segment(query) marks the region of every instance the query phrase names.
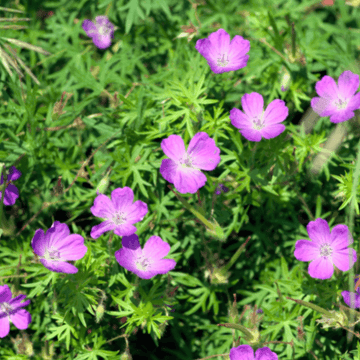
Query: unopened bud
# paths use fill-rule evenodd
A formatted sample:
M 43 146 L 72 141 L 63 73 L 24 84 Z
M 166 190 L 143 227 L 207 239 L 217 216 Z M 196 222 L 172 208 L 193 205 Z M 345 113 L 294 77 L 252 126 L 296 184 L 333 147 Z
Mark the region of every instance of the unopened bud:
M 102 179 L 101 180 L 98 185 L 97 188 L 97 194 L 100 193 L 104 194 L 108 188 L 110 182 L 108 177 L 107 176 Z
M 105 311 L 105 307 L 104 306 L 100 304 L 97 308 L 96 311 L 96 322 L 99 323 L 103 316 Z

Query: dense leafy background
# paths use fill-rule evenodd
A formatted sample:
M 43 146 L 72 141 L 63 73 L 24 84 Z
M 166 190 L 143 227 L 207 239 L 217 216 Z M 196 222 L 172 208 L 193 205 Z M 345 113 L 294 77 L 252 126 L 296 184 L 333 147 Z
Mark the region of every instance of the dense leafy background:
M 128 348 L 134 359 L 195 359 L 229 352 L 234 343 L 232 330 L 215 325 L 229 321 L 229 308 L 236 293 L 239 314 L 246 304 L 259 306 L 265 313 L 259 329 L 273 341 L 294 341 L 294 348 L 284 344 L 267 345 L 282 359 L 353 359 L 358 353 L 356 336 L 348 344 L 345 330 L 323 329 L 315 323 L 319 315 L 284 298 L 302 298 L 329 309 L 338 309 L 333 303 L 344 303 L 340 294 L 348 282 L 346 274 L 336 273 L 330 281 L 313 280 L 307 273 L 308 263 L 298 263 L 293 254 L 296 240 L 307 238 L 306 225 L 317 217 L 325 218 L 331 226 L 346 222 L 345 208 L 338 209 L 350 196 L 353 162 L 360 131 L 356 119 L 344 123 L 347 133 L 329 161 L 317 173 L 311 172 L 315 158 L 338 125 L 330 123 L 328 118 L 317 117 L 306 133 L 300 129 L 315 114 L 307 111 L 312 97 L 316 96 L 315 83 L 325 75 L 337 78 L 345 69 L 359 74 L 359 9 L 337 1 L 333 6 L 323 7 L 319 1 L 227 1 L 207 0 L 195 6 L 200 26 L 190 1 L 160 0 L 64 1 L 2 1 L 1 6 L 25 10 L 23 15 L 1 12 L 1 17 L 30 17 L 27 30 L 0 30 L 0 36 L 22 40 L 52 53 L 48 56 L 11 45 L 40 81 L 39 87 L 27 74 L 20 82 L 15 72 L 13 78 L 1 67 L 0 95 L 0 161 L 18 168 L 23 174 L 15 183 L 21 193 L 15 205 L 5 207 L 0 250 L 0 266 L 17 266 L 21 255 L 21 268 L 0 268 L 0 276 L 24 275 L 28 277 L 1 278 L 0 284 L 8 284 L 16 294 L 19 290 L 32 300 L 27 309 L 32 315 L 32 323 L 25 332 L 12 327 L 10 334 L 0 341 L 0 359 L 27 359 L 25 355 L 18 355 L 14 343 L 16 336 L 27 334 L 33 346 L 34 359 L 48 359 L 41 349 L 52 345 L 54 359 L 118 359 L 128 345 L 124 337 L 107 342 L 129 330 Z M 178 263 L 171 273 L 137 283 L 134 275 L 119 267 L 113 255 L 121 246 L 121 238 L 115 236 L 108 250 L 108 233 L 96 240 L 90 239 L 90 229 L 101 221 L 90 213 L 100 180 L 108 173 L 111 180 L 105 194 L 109 196 L 114 188 L 129 186 L 134 190 L 135 198 L 147 203 L 150 212 L 137 227 L 141 245 L 155 233 L 172 246 L 171 255 Z M 210 219 L 216 184 L 223 183 L 231 190 L 216 197 L 213 215 L 228 236 L 224 243 L 210 237 L 190 212 L 185 211 L 158 171 L 163 157 L 160 142 L 171 134 L 182 135 L 186 145 L 197 131 L 206 131 L 220 148 L 222 161 L 213 172 L 207 172 L 208 182 L 200 191 L 206 218 Z M 48 229 L 55 220 L 67 223 L 71 232 L 83 235 L 88 251 L 84 258 L 76 262 L 79 272 L 75 275 L 52 274 L 35 260 L 30 243 L 37 228 Z M 285 132 L 275 139 L 263 140 L 256 146 L 242 137 L 230 123 L 229 112 L 234 107 L 241 109 L 241 96 L 252 92 L 262 93 L 266 107 L 275 98 L 283 99 L 289 109 Z M 238 34 L 251 41 L 248 64 L 243 70 L 216 75 L 212 73 L 206 61 L 195 49 L 195 42 L 220 28 L 225 29 L 232 37 Z M 98 50 L 81 28 L 82 21 L 105 13 L 117 28 L 111 48 Z M 157 338 L 158 326 L 143 323 L 143 316 L 159 298 L 176 287 L 173 318 Z M 246 250 L 232 267 L 228 282 L 212 280 L 211 269 L 226 263 L 250 235 Z M 71 185 L 83 163 L 103 143 L 68 191 L 57 197 L 53 191 L 60 175 L 64 190 Z M 53 117 L 53 109 L 64 91 L 72 94 L 59 118 Z M 189 43 L 186 38 L 176 38 L 190 22 L 199 27 L 198 33 Z M 283 67 L 287 68 L 292 78 L 289 91 L 280 91 Z M 291 22 L 296 30 L 296 44 L 301 52 L 291 59 Z M 102 302 L 108 312 L 98 323 L 93 310 Z M 118 308 L 131 302 L 137 310 L 120 316 Z M 354 248 L 358 251 L 359 224 L 354 222 Z M 192 204 L 198 204 L 198 196 L 184 196 Z M 301 314 L 305 339 L 299 336 Z M 21 228 L 37 213 L 32 222 L 20 233 Z M 43 13 L 53 10 L 53 16 L 45 18 Z M 123 326 L 122 317 L 127 316 L 128 322 Z

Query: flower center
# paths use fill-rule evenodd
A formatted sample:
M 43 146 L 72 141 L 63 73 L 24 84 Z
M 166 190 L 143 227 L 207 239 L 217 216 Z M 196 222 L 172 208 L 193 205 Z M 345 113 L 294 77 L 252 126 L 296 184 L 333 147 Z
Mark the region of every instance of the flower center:
M 253 128 L 257 130 L 260 130 L 265 127 L 264 122 L 261 115 L 261 117 L 257 117 L 257 116 L 252 119 L 253 124 Z
M 136 262 L 136 266 L 139 270 L 146 271 L 148 266 L 150 265 L 150 264 L 149 260 L 143 257 L 139 257 L 137 261 Z
M 0 308 L 1 312 L 6 313 L 7 315 L 11 315 L 9 314 L 14 310 L 12 306 L 8 303 L 4 302 L 5 303 L 0 303 Z
M 111 29 L 108 25 L 102 25 L 102 26 L 98 24 L 96 24 L 99 35 L 103 36 L 107 36 L 110 33 Z
M 224 67 L 229 63 L 229 61 L 228 56 L 226 60 L 225 58 L 225 54 L 220 54 L 220 56 L 217 60 L 217 66 Z
M 344 100 L 340 99 L 339 99 L 335 101 L 335 105 L 338 109 L 339 110 L 345 109 L 347 106 L 347 104 L 348 102 Z
M 112 220 L 116 225 L 120 225 L 126 222 L 126 217 L 124 213 L 122 212 L 117 212 L 115 216 L 112 219 Z
M 331 256 L 333 251 L 333 248 L 328 244 L 323 244 L 320 249 L 320 256 L 325 257 Z
M 51 260 L 56 261 L 60 259 L 60 252 L 56 249 L 51 248 L 47 248 L 45 251 L 44 258 L 47 260 Z
M 184 158 L 181 161 L 180 159 L 180 163 L 181 167 L 192 168 L 193 166 L 192 167 L 192 162 L 191 158 L 187 153 Z

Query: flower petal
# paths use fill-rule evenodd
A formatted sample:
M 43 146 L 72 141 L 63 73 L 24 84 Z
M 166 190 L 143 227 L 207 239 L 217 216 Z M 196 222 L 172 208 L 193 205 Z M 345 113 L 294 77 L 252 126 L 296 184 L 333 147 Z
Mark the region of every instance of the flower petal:
M 10 206 L 15 204 L 16 200 L 19 196 L 19 192 L 16 186 L 12 184 L 9 184 L 6 188 L 5 190 L 4 199 L 3 203 L 7 206 Z M 2 196 L 2 192 L 0 190 L 0 196 Z
M 347 249 L 338 250 L 334 251 L 331 257 L 334 264 L 339 270 L 343 271 L 347 271 L 351 268 L 352 268 L 355 263 L 357 259 L 357 255 L 354 249 L 350 248 L 345 248 Z M 350 256 L 351 253 L 351 258 Z
M 171 159 L 163 159 L 159 170 L 164 179 L 173 184 L 175 181 L 176 176 L 177 172 L 178 166 L 175 161 L 174 161 Z
M 310 221 L 308 225 L 307 226 L 307 231 L 310 238 L 313 242 L 318 244 L 318 245 L 331 242 L 330 241 L 330 229 L 328 224 L 327 221 L 320 218 L 318 218 L 314 221 Z
M 346 108 L 345 109 L 339 110 L 334 114 L 330 116 L 330 122 L 334 123 L 338 123 L 343 122 L 349 120 L 355 116 L 355 113 L 352 111 Z
M 161 239 L 159 236 L 151 236 L 145 244 L 143 249 L 143 253 L 144 257 L 145 257 L 152 260 L 152 261 L 156 261 L 161 259 L 167 255 L 171 249 L 169 244 Z
M 125 188 L 117 188 L 111 192 L 111 198 L 115 211 L 119 211 L 127 214 L 130 208 L 133 204 L 134 196 L 133 190 L 132 189 L 128 187 L 123 187 Z
M 78 272 L 78 269 L 73 265 L 69 263 L 61 261 L 57 261 L 42 259 L 40 259 L 40 262 L 48 269 L 54 272 L 64 273 L 73 274 Z
M 350 99 L 349 103 L 348 101 L 347 110 L 348 110 L 352 111 L 360 109 L 360 92 L 358 93 Z
M 207 180 L 206 176 L 200 171 L 195 169 L 185 168 L 179 168 L 175 178 L 174 185 L 177 191 L 183 194 L 187 193 L 191 193 L 193 194 L 197 192 L 197 190 L 204 186 Z
M 73 234 L 64 238 L 62 242 L 57 244 L 57 248 L 60 253 L 60 255 L 61 259 L 65 259 L 68 261 L 74 261 L 83 258 L 87 251 L 87 247 L 84 244 L 84 239 L 81 235 L 77 234 Z
M 350 307 L 354 309 L 360 307 L 360 295 L 356 293 L 352 293 L 354 294 L 353 296 L 354 302 L 354 306 L 351 306 L 351 302 L 350 293 L 349 291 L 343 291 L 341 294 L 343 297 L 344 302 Z
M 121 236 L 129 236 L 133 234 L 137 231 L 137 228 L 131 224 L 129 223 L 124 223 L 116 226 L 115 224 L 114 232 L 116 235 Z
M 338 88 L 335 81 L 332 77 L 325 75 L 321 80 L 316 83 L 315 87 L 317 94 L 321 97 L 329 99 L 336 99 L 339 97 L 338 94 Z
M 128 211 L 128 213 L 126 218 L 129 223 L 133 224 L 137 222 L 142 221 L 145 216 L 148 212 L 148 208 L 147 204 L 140 200 L 138 200 L 133 204 L 131 205 Z
M 104 49 L 108 48 L 111 44 L 111 36 L 110 34 L 106 35 L 95 34 L 92 39 L 93 39 L 94 44 L 100 49 Z
M 95 199 L 94 201 L 94 205 L 90 208 L 90 210 L 94 216 L 108 219 L 112 218 L 113 214 L 115 213 L 115 209 L 112 202 L 107 196 L 103 194 L 99 194 Z
M 273 352 L 267 347 L 263 347 L 256 350 L 255 355 L 255 359 L 258 360 L 278 360 L 278 358 L 277 354 Z
M 230 114 L 229 117 L 233 126 L 239 129 L 252 128 L 252 124 L 250 119 L 248 115 L 244 114 L 243 112 L 236 108 L 234 108 L 230 110 Z
M 166 156 L 167 156 L 171 159 L 176 162 L 178 162 L 182 159 L 185 154 L 185 146 L 182 138 L 178 135 L 171 135 L 166 139 L 162 140 L 161 145 L 161 147 Z
M 271 125 L 266 125 L 263 129 L 259 130 L 261 135 L 266 139 L 269 139 L 274 138 L 281 134 L 281 133 L 285 131 L 286 128 L 285 125 L 281 124 L 275 124 Z
M 44 256 L 46 247 L 45 239 L 45 235 L 43 230 L 42 229 L 38 229 L 37 231 L 36 229 L 34 236 L 32 240 L 31 245 L 35 254 L 39 256 Z
M 318 257 L 318 258 L 314 260 L 309 264 L 308 271 L 309 275 L 313 278 L 320 279 L 325 280 L 323 279 L 328 279 L 332 277 L 334 270 L 332 262 L 326 257 Z
M 250 345 L 239 345 L 241 346 L 231 348 L 229 355 L 230 359 L 231 360 L 254 360 L 254 351 Z
M 0 303 L 5 302 L 9 302 L 11 300 L 12 294 L 10 289 L 8 285 L 6 284 L 1 286 L 0 287 Z
M 242 129 L 238 131 L 248 140 L 257 142 L 261 141 L 262 137 L 260 131 L 255 129 L 249 128 L 247 129 Z
M 15 314 L 10 314 L 10 319 L 13 324 L 19 329 L 22 330 L 27 329 L 29 325 L 31 322 L 32 318 L 30 313 L 24 309 L 21 309 L 17 311 L 16 310 Z
M 295 258 L 300 261 L 311 261 L 319 257 L 320 255 L 320 250 L 318 245 L 317 244 L 307 240 L 298 240 L 295 245 L 295 249 L 294 254 Z
M 5 337 L 9 334 L 10 330 L 10 324 L 9 320 L 7 316 L 3 317 L 0 317 L 0 338 L 4 338 Z
M 335 249 L 334 250 L 338 249 L 340 250 L 346 248 L 351 244 L 354 242 L 353 238 L 347 226 L 345 225 L 339 224 L 334 227 L 331 232 L 330 237 L 331 246 Z
M 265 111 L 264 116 L 265 124 L 268 125 L 273 124 L 277 124 L 283 121 L 287 118 L 289 110 L 286 106 L 284 101 L 279 99 L 275 99 L 268 105 Z
M 107 220 L 93 227 L 92 227 L 90 235 L 93 239 L 97 239 L 98 238 L 104 233 L 108 231 L 114 230 L 116 226 L 111 220 Z
M 204 132 L 198 132 L 191 140 L 187 152 L 191 158 L 193 166 L 199 169 L 210 171 L 214 170 L 221 160 L 220 155 L 220 148 L 216 147 L 214 139 L 210 138 L 208 134 Z
M 355 74 L 348 70 L 346 70 L 339 76 L 338 81 L 339 95 L 344 99 L 348 99 L 352 97 L 358 89 L 359 87 L 359 75 Z
M 261 94 L 254 92 L 250 93 L 252 94 L 244 94 L 244 95 L 241 100 L 242 105 L 243 109 L 250 119 L 262 116 L 264 104 L 263 98 Z
M 15 168 L 15 166 L 11 166 L 9 169 L 9 173 L 8 176 L 7 181 L 14 181 L 18 179 L 19 179 L 22 174 L 20 171 Z

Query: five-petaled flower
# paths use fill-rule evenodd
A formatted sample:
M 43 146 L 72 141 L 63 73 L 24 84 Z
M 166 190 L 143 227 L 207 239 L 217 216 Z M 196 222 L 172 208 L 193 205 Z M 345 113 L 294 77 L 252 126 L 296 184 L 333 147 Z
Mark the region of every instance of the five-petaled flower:
M 334 123 L 338 123 L 346 121 L 355 116 L 354 110 L 360 109 L 360 92 L 354 95 L 359 86 L 359 75 L 355 74 L 348 70 L 339 75 L 338 86 L 333 78 L 329 76 L 324 76 L 321 80 L 316 83 L 315 87 L 317 94 L 321 97 L 314 97 L 311 101 L 311 107 L 316 113 L 322 117 L 330 116 L 330 121 Z
M 95 45 L 100 49 L 104 49 L 108 48 L 111 44 L 111 38 L 113 38 L 115 29 L 114 25 L 109 21 L 108 17 L 104 15 L 105 16 L 99 16 L 95 17 L 95 23 L 87 19 L 83 21 L 82 26 L 83 30 L 85 31 L 88 36 L 92 38 Z
M 347 247 L 354 242 L 347 226 L 340 224 L 335 226 L 330 233 L 330 229 L 326 220 L 319 218 L 314 221 L 310 221 L 306 228 L 309 236 L 312 241 L 300 239 L 296 242 L 294 254 L 295 258 L 300 261 L 311 261 L 308 268 L 308 272 L 311 277 L 319 279 L 328 279 L 332 277 L 334 270 L 333 265 L 343 271 L 347 271 L 353 266 L 357 259 L 357 255 L 354 249 Z M 350 253 L 352 262 L 350 264 Z
M 267 107 L 265 111 L 263 110 L 264 104 L 263 98 L 261 94 L 254 92 L 250 94 L 244 94 L 241 100 L 245 114 L 237 108 L 233 108 L 230 112 L 230 116 L 231 123 L 234 127 L 238 128 L 240 133 L 248 140 L 257 142 L 261 141 L 262 137 L 269 139 L 273 138 L 281 134 L 285 129 L 285 125 L 279 123 L 285 120 L 288 115 L 288 109 L 283 100 L 277 99 L 273 100 Z
M 111 196 L 111 200 L 105 195 L 100 193 L 94 200 L 94 204 L 90 209 L 93 215 L 101 218 L 105 218 L 107 220 L 93 227 L 91 230 L 90 236 L 95 240 L 105 232 L 113 230 L 116 235 L 121 236 L 129 236 L 136 232 L 136 227 L 131 225 L 142 220 L 148 211 L 147 204 L 139 200 L 133 203 L 134 198 L 134 194 L 132 189 L 128 187 L 118 188 L 112 191 Z
M 278 360 L 278 358 L 277 354 L 273 352 L 267 347 L 265 347 L 257 349 L 254 357 L 254 351 L 250 345 L 240 345 L 240 346 L 232 348 L 229 355 L 230 359 L 231 360 Z
M 14 205 L 16 201 L 16 200 L 19 196 L 19 192 L 16 186 L 10 183 L 11 182 L 17 180 L 22 175 L 20 171 L 15 168 L 15 166 L 11 166 L 9 169 L 9 172 L 7 176 L 7 180 L 4 197 L 4 204 L 7 205 Z M 2 173 L 0 183 L 0 189 L 4 188 L 2 186 L 4 182 L 4 177 Z M 2 191 L 0 191 L 0 200 L 2 196 Z
M 0 286 L 0 338 L 7 336 L 10 330 L 10 320 L 18 329 L 22 330 L 27 329 L 32 319 L 30 313 L 22 308 L 30 304 L 30 300 L 26 300 L 25 302 L 21 303 L 21 301 L 25 299 L 27 295 L 19 295 L 12 299 L 12 294 L 9 286 L 5 284 L 6 285 Z
M 250 42 L 239 35 L 235 35 L 230 43 L 230 36 L 224 29 L 220 29 L 209 35 L 208 38 L 197 40 L 195 47 L 198 51 L 207 61 L 212 71 L 217 74 L 231 71 L 235 71 L 245 67 L 249 58 L 246 54 L 250 49 Z
M 134 234 L 130 236 L 124 236 L 122 239 L 122 248 L 115 252 L 115 257 L 119 264 L 126 269 L 134 273 L 139 277 L 143 279 L 149 279 L 159 274 L 165 274 L 174 269 L 176 265 L 175 259 L 163 259 L 163 257 L 167 256 L 170 250 L 170 245 L 164 241 L 158 236 L 151 236 L 145 244 L 142 250 L 137 235 Z
M 216 195 L 220 195 L 221 193 L 222 190 L 225 193 L 229 191 L 229 188 L 228 188 L 222 184 L 219 184 L 216 189 L 215 192 Z
M 220 149 L 216 147 L 214 140 L 210 138 L 208 134 L 204 132 L 199 132 L 191 139 L 187 151 L 185 150 L 185 146 L 181 137 L 177 135 L 171 135 L 166 139 L 162 140 L 161 147 L 164 152 L 170 159 L 163 159 L 160 168 L 160 172 L 164 179 L 173 184 L 180 193 L 196 193 L 197 190 L 205 185 L 207 178 L 200 170 L 213 171 L 221 160 L 220 155 Z
M 341 294 L 343 297 L 344 302 L 350 307 L 354 309 L 356 308 L 360 308 L 360 287 L 358 287 L 353 294 L 352 297 L 350 291 L 343 291 Z M 356 275 L 354 280 L 355 284 L 356 284 L 360 276 L 360 275 Z M 354 302 L 351 306 L 351 301 L 354 301 Z
M 48 269 L 55 272 L 71 274 L 77 273 L 78 269 L 73 265 L 66 262 L 81 259 L 87 251 L 87 248 L 84 244 L 84 239 L 81 235 L 75 234 L 70 235 L 70 231 L 67 225 L 58 221 L 55 221 L 52 226 L 46 231 L 46 235 L 42 229 L 37 229 L 31 243 L 34 253 L 40 257 L 40 262 Z

